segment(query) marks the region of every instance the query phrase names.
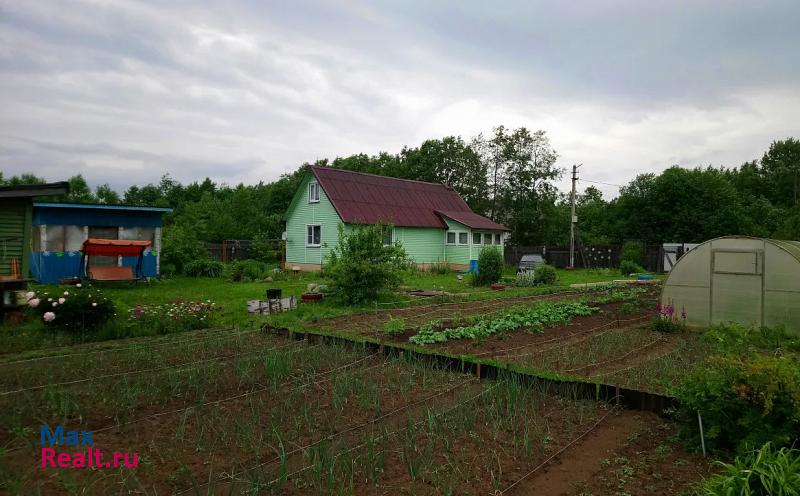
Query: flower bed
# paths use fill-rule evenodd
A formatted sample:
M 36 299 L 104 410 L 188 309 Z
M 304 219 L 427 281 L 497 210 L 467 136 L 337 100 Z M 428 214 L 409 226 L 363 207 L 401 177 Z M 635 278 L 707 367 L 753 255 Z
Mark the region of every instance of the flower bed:
M 190 301 L 176 300 L 175 302 L 158 305 L 138 305 L 129 310 L 129 321 L 152 329 L 159 334 L 206 328 L 210 326 L 214 315 L 219 309 L 218 305 L 208 300 L 204 301 Z

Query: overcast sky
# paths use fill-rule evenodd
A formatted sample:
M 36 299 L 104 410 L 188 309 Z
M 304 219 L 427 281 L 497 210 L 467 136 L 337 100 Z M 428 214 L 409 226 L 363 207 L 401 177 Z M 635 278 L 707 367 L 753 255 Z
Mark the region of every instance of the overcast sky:
M 92 185 L 108 182 L 119 190 L 133 183 L 155 182 L 166 172 L 182 182 L 210 178 L 227 183 L 269 181 L 307 161 L 359 153 L 394 152 L 427 139 L 457 134 L 467 138 L 501 124 L 547 130 L 563 168 L 581 161 L 583 178 L 622 184 L 643 171 L 659 171 L 673 164 L 734 166 L 761 156 L 772 140 L 800 134 L 800 1 L 556 1 L 550 2 L 386 1 L 180 2 L 0 0 L 0 169 L 6 176 L 29 171 L 55 181 L 82 172 Z M 617 193 L 613 186 L 600 187 L 609 196 Z

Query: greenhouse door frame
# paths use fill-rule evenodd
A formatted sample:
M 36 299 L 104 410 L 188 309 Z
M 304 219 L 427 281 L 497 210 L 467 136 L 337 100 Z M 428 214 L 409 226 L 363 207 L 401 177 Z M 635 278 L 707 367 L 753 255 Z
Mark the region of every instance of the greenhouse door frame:
M 715 325 L 727 320 L 724 319 L 715 319 L 715 308 L 723 306 L 721 297 L 722 293 L 720 290 L 727 289 L 731 297 L 736 297 L 736 292 L 749 287 L 749 294 L 758 298 L 757 321 L 758 325 L 763 326 L 765 321 L 764 309 L 765 305 L 765 249 L 712 249 L 710 258 L 709 311 L 709 325 Z M 732 267 L 742 262 L 752 263 L 753 270 L 738 270 Z M 735 259 L 737 255 L 753 256 L 753 261 L 749 262 Z M 717 255 L 730 255 L 729 260 L 721 260 L 718 265 Z M 752 307 L 748 305 L 734 305 L 734 308 L 747 309 Z M 733 318 L 728 320 L 736 321 L 741 319 Z M 726 306 L 730 309 L 731 303 Z M 720 287 L 716 287 L 719 282 Z

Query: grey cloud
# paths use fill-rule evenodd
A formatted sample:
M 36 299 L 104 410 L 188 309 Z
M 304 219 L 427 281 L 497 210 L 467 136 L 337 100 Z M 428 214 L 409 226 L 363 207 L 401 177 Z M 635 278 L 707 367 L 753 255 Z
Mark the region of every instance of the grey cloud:
M 562 157 L 560 166 L 583 161 L 585 177 L 621 184 L 639 172 L 662 169 L 675 162 L 688 166 L 711 163 L 734 166 L 760 155 L 771 139 L 799 134 L 798 59 L 800 7 L 796 2 L 495 2 L 365 2 L 308 0 L 286 3 L 243 1 L 199 5 L 193 2 L 76 2 L 68 7 L 57 1 L 0 2 L 0 164 L 5 175 L 36 170 L 53 180 L 82 171 L 93 184 L 156 181 L 164 172 L 184 181 L 209 177 L 226 182 L 270 180 L 308 160 L 360 152 L 396 151 L 430 137 L 487 132 L 496 124 L 546 129 Z M 614 187 L 600 188 L 613 195 Z

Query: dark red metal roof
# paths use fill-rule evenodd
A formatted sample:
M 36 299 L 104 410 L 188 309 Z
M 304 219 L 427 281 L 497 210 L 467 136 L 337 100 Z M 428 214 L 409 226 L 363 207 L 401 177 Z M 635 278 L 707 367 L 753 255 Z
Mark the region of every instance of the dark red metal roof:
M 469 212 L 457 211 L 437 211 L 438 214 L 453 220 L 473 229 L 499 230 L 506 231 L 510 230 L 505 227 L 505 226 L 495 222 L 490 219 L 470 211 Z
M 444 185 L 389 177 L 318 166 L 312 166 L 311 170 L 344 223 L 357 224 L 390 224 L 401 227 L 429 227 L 444 228 L 448 227 L 438 212 L 448 212 L 454 215 L 459 214 L 477 224 L 478 218 L 500 227 L 484 228 L 489 229 L 506 229 L 473 212 L 460 196 L 451 188 Z

